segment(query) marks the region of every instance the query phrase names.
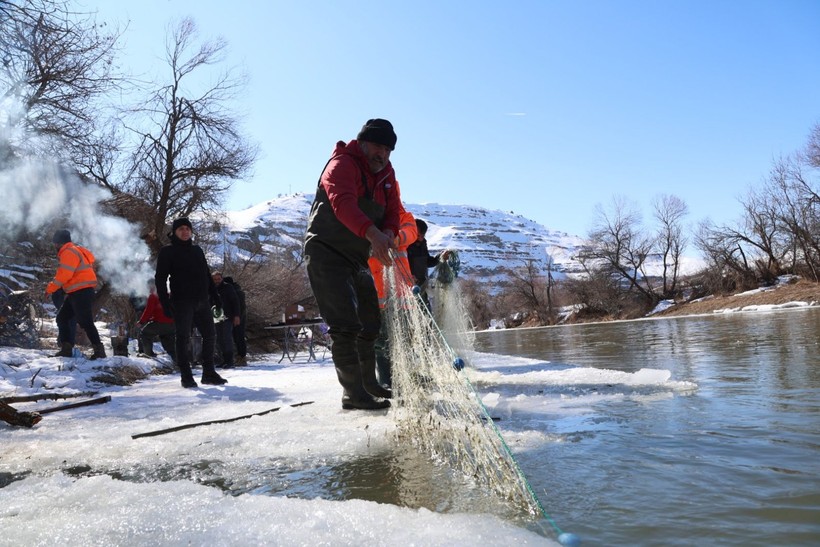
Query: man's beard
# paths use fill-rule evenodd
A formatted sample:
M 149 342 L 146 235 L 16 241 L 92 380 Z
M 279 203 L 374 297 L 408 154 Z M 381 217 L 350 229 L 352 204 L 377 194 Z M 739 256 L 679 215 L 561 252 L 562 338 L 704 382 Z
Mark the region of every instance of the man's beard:
M 369 160 L 369 166 L 372 172 L 377 173 L 381 171 L 385 167 L 387 162 L 384 158 L 378 157 L 374 157 Z

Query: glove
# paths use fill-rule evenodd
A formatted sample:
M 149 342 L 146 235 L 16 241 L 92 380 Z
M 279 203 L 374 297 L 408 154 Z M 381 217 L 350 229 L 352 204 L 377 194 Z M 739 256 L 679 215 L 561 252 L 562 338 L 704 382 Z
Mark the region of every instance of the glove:
M 223 311 L 222 308 L 215 306 L 214 305 L 211 309 L 212 314 L 215 323 L 219 323 L 225 320 L 225 316 Z

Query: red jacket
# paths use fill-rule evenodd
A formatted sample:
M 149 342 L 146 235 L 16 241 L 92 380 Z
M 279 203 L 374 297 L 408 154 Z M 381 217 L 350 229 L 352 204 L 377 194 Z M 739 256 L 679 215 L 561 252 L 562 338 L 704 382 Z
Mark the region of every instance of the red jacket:
M 174 321 L 166 316 L 163 311 L 159 298 L 156 294 L 152 293 L 148 297 L 146 306 L 138 322 L 143 325 L 152 321 L 160 323 L 172 324 Z
M 336 217 L 352 232 L 363 239 L 367 230 L 373 223 L 358 206 L 358 199 L 370 191 L 373 199 L 379 205 L 386 206 L 382 229 L 391 229 L 394 235 L 399 231 L 400 200 L 398 196 L 394 171 L 391 162 L 377 174 L 371 173 L 367 165 L 367 161 L 357 141 L 353 140 L 346 144 L 341 141 L 337 143 L 331 159 L 321 177 L 321 184 L 324 188 Z M 362 184 L 362 173 L 367 183 L 367 189 Z

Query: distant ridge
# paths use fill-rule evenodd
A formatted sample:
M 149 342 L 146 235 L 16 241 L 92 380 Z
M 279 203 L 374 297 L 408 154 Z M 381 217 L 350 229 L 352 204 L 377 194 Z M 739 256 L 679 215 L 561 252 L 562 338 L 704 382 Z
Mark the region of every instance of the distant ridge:
M 573 257 L 584 242 L 582 238 L 546 228 L 538 223 L 513 213 L 467 205 L 421 204 L 405 203 L 405 207 L 416 217 L 425 220 L 429 227 L 427 238 L 431 253 L 445 249 L 458 250 L 461 263 L 461 275 L 479 278 L 492 283 L 498 283 L 504 276 L 504 270 L 520 267 L 533 260 L 545 272 L 551 259 L 554 276 L 559 279 L 582 270 Z M 228 222 L 226 228 L 229 233 L 228 239 L 238 248 L 250 251 L 259 245 L 277 247 L 301 244 L 313 196 L 310 192 L 278 197 L 243 210 L 227 212 Z

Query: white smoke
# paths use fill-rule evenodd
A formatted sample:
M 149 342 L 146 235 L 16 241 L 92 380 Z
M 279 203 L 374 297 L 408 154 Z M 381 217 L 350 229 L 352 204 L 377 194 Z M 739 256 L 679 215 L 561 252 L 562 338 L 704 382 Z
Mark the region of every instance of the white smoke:
M 0 242 L 4 239 L 13 240 L 25 233 L 36 234 L 50 243 L 55 227 L 69 229 L 73 241 L 89 249 L 96 257 L 98 274 L 102 280 L 110 284 L 115 292 L 126 295 L 146 293 L 146 282 L 155 273 L 149 262 L 151 252 L 139 236 L 139 229 L 122 218 L 106 215 L 101 211 L 100 203 L 112 196 L 105 189 L 85 183 L 50 159 L 29 158 L 18 162 L 10 169 L 0 170 Z
M 35 234 L 51 243 L 54 229 L 68 229 L 74 242 L 86 247 L 96 256 L 98 277 L 110 284 L 115 292 L 126 295 L 144 295 L 147 291 L 146 282 L 155 274 L 149 263 L 150 252 L 147 246 L 139 237 L 139 229 L 123 219 L 104 214 L 99 204 L 112 196 L 102 187 L 83 183 L 76 174 L 60 166 L 56 158 L 44 157 L 31 152 L 22 157 L 20 150 L 46 150 L 47 137 L 25 131 L 24 119 L 28 114 L 19 98 L 7 92 L 0 102 L 0 244 L 16 240 L 22 234 Z

